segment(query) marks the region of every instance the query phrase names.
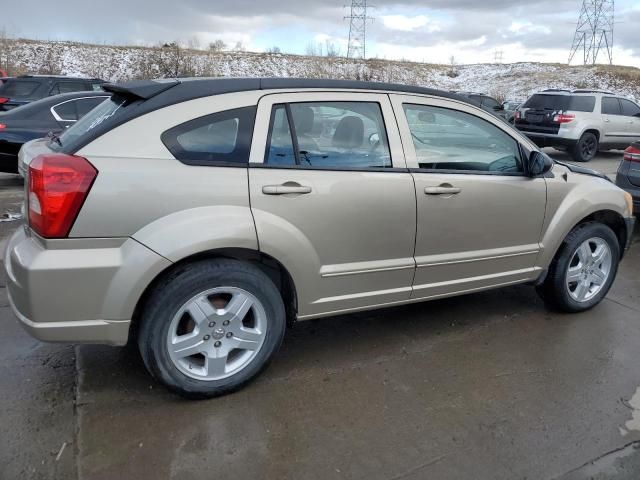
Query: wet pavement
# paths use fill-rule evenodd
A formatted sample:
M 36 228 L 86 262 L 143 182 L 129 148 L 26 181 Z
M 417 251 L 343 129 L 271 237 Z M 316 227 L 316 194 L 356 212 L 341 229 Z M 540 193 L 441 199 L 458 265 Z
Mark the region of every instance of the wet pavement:
M 5 289 L 0 286 L 0 320 L 4 334 L 0 339 L 0 393 L 4 407 L 0 412 L 0 479 L 154 479 L 159 478 L 388 479 L 456 478 L 468 479 L 638 479 L 640 473 L 640 231 L 636 231 L 632 248 L 607 299 L 597 308 L 577 316 L 548 313 L 531 287 L 521 286 L 421 304 L 300 323 L 289 331 L 282 348 L 269 369 L 245 389 L 230 396 L 192 403 L 170 394 L 148 377 L 135 348 L 47 345 L 30 339 L 17 325 L 7 305 Z M 0 214 L 20 195 L 19 188 L 0 177 Z M 588 165 L 614 172 L 619 157 L 609 154 Z

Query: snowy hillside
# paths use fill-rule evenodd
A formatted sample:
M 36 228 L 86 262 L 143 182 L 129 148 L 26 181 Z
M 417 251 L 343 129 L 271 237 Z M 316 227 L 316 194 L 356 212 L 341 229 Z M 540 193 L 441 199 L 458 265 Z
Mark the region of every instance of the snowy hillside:
M 523 99 L 538 90 L 546 88 L 594 88 L 611 90 L 640 100 L 640 69 L 628 67 L 569 67 L 565 65 L 532 63 L 463 65 L 457 66 L 439 65 L 373 59 L 365 61 L 334 57 L 319 57 L 243 52 L 211 52 L 199 50 L 188 50 L 171 47 L 160 48 L 130 47 L 22 40 L 5 40 L 0 47 L 0 63 L 8 64 L 13 73 L 56 73 L 100 77 L 111 81 L 181 75 L 198 76 L 269 77 L 273 76 L 327 78 L 344 78 L 412 84 L 448 90 L 478 91 L 492 94 L 498 98 Z

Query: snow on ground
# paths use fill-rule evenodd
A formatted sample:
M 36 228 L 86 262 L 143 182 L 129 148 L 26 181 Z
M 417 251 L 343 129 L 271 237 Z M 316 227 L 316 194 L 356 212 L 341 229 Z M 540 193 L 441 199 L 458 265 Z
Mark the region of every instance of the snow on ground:
M 0 52 L 0 61 L 5 54 L 17 73 L 54 73 L 98 77 L 111 81 L 120 81 L 135 78 L 153 78 L 179 75 L 184 76 L 279 77 L 334 78 L 391 82 L 424 86 L 448 90 L 476 91 L 491 94 L 501 99 L 523 100 L 536 91 L 547 88 L 593 88 L 611 90 L 632 98 L 640 99 L 640 69 L 618 67 L 606 68 L 602 66 L 588 67 L 533 63 L 499 64 L 483 64 L 452 66 L 372 59 L 365 61 L 338 57 L 332 58 L 244 52 L 213 52 L 167 48 L 134 47 L 23 40 L 8 41 L 4 52 Z

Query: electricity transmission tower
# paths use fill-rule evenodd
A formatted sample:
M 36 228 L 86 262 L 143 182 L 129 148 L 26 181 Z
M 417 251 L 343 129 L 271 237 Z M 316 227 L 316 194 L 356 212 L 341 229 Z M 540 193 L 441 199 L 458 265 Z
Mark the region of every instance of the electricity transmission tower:
M 350 14 L 343 18 L 350 20 L 349 39 L 347 53 L 347 58 L 366 58 L 366 26 L 367 22 L 370 18 L 367 13 L 367 0 L 352 0 L 350 10 Z
M 601 49 L 606 49 L 609 64 L 612 64 L 614 17 L 614 0 L 583 0 L 579 18 L 576 28 L 569 58 L 569 64 L 571 62 L 578 51 L 582 49 L 584 65 L 595 65 Z

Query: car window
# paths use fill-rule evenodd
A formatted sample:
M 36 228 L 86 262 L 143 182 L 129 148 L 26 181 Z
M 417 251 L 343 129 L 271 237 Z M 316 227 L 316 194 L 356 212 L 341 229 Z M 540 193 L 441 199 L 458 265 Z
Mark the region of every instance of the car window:
M 55 115 L 53 116 L 57 116 L 56 120 L 69 121 L 76 121 L 78 118 L 78 114 L 76 106 L 77 102 L 75 101 L 68 101 L 54 106 L 52 109 Z
M 107 97 L 93 97 L 87 98 L 79 99 L 75 101 L 78 115 L 78 118 L 81 118 L 94 108 L 104 101 Z
M 2 87 L 2 96 L 9 97 L 9 98 L 16 97 L 27 97 L 33 94 L 39 87 L 40 83 L 36 81 L 20 80 L 13 80 L 9 79 Z
M 620 104 L 617 98 L 611 97 L 603 97 L 602 100 L 601 114 L 620 115 L 621 113 Z
M 620 101 L 622 109 L 622 114 L 626 116 L 632 116 L 639 115 L 640 113 L 640 107 L 634 103 L 628 100 L 624 99 L 620 99 Z
M 91 89 L 94 91 L 103 91 L 102 84 L 103 83 L 92 83 L 91 85 Z
M 55 94 L 68 93 L 87 90 L 87 84 L 84 82 L 57 82 L 53 87 L 50 94 L 53 95 Z
M 270 126 L 270 130 L 265 163 L 273 165 L 296 165 L 296 159 L 286 108 L 284 105 L 277 105 L 273 107 Z
M 570 103 L 570 97 L 565 95 L 545 94 L 534 94 L 521 106 L 524 108 L 528 108 L 538 110 L 549 110 L 553 111 L 562 110 L 567 110 Z
M 518 142 L 495 125 L 476 116 L 459 111 L 438 107 L 410 104 L 404 104 L 403 106 L 415 148 L 419 165 L 422 169 L 474 172 L 519 173 L 523 171 Z
M 494 99 L 490 97 L 483 97 L 483 105 L 489 108 L 494 108 L 499 106 L 500 104 Z
M 595 105 L 595 96 L 575 96 L 571 97 L 567 110 L 581 112 L 593 112 Z
M 255 115 L 255 107 L 246 107 L 218 113 L 195 119 L 175 127 L 163 133 L 161 138 L 163 142 L 174 156 L 185 163 L 199 165 L 203 164 L 222 163 L 231 165 L 248 163 L 251 140 Z
M 266 164 L 294 163 L 301 167 L 336 168 L 387 168 L 392 166 L 387 137 L 380 105 L 374 102 L 310 102 L 289 104 L 288 108 L 278 105 L 273 107 L 269 143 L 266 158 Z M 297 156 L 294 152 L 297 145 Z M 291 159 L 292 148 L 294 155 Z

